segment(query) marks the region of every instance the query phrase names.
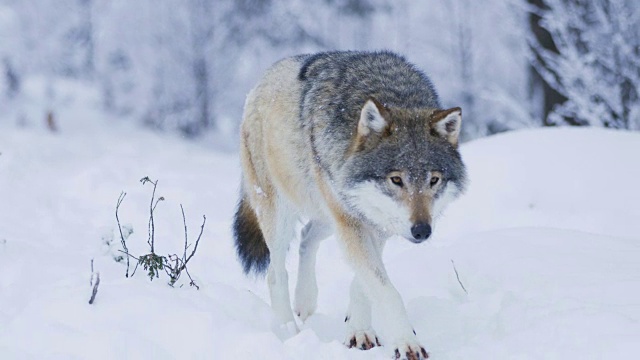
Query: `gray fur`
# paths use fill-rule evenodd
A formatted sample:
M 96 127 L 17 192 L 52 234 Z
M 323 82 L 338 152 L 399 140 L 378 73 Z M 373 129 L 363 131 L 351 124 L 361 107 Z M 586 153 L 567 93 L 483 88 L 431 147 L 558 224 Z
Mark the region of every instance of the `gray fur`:
M 391 170 L 406 170 L 421 188 L 427 173 L 435 170 L 443 173 L 445 181 L 452 181 L 461 191 L 465 189 L 466 174 L 465 169 L 457 149 L 445 140 L 433 133 L 425 130 L 428 119 L 424 117 L 425 111 L 416 111 L 412 117 L 394 116 L 394 108 L 406 110 L 440 109 L 439 99 L 432 83 L 426 75 L 399 55 L 386 51 L 382 52 L 330 52 L 298 57 L 302 64 L 298 78 L 304 83 L 300 105 L 301 125 L 310 131 L 311 145 L 321 166 L 327 171 L 329 177 L 333 179 L 336 173 L 347 171 L 345 185 L 350 186 L 365 180 L 383 180 Z M 361 108 L 368 98 L 374 98 L 390 110 L 395 127 L 393 135 L 382 140 L 377 146 L 349 158 L 338 156 L 347 152 L 353 138 Z

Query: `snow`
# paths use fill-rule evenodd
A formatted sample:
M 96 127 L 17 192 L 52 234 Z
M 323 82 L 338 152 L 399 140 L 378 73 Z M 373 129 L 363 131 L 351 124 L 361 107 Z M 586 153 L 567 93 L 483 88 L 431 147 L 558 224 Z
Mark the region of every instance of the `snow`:
M 351 273 L 334 238 L 322 243 L 318 260 L 319 310 L 307 320 L 299 334 L 283 341 L 275 335 L 265 280 L 245 277 L 235 257 L 230 227 L 240 176 L 238 154 L 219 151 L 214 145 L 148 132 L 97 111 L 99 94 L 80 86 L 62 83 L 69 100 L 55 112 L 60 132 L 50 133 L 34 111 L 26 125 L 17 129 L 10 115 L 0 115 L 0 353 L 3 359 L 147 358 L 387 359 L 391 349 L 353 350 L 342 345 Z M 451 207 L 434 227 L 434 239 L 419 245 L 395 238 L 387 245 L 385 259 L 391 278 L 402 295 L 420 340 L 435 359 L 634 359 L 640 349 L 640 193 L 638 189 L 640 134 L 596 129 L 553 128 L 506 133 L 461 145 L 471 180 L 468 193 Z M 144 175 L 159 180 L 157 195 L 166 197 L 156 211 L 156 244 L 159 253 L 181 252 L 184 239 L 180 203 L 185 207 L 190 243 L 196 238 L 204 213 L 208 218 L 200 246 L 188 269 L 201 289 L 197 291 L 182 278 L 176 288 L 168 287 L 166 276 L 151 282 L 140 268 L 133 278 L 125 278 L 125 266 L 112 260 L 119 247 L 114 211 L 119 192 L 128 192 L 120 210 L 121 221 L 135 230 L 127 242 L 133 255 L 147 252 L 147 220 L 151 186 L 138 182 Z M 92 258 L 101 281 L 95 303 L 89 306 Z M 298 242 L 292 242 L 288 265 L 292 292 L 295 285 Z M 454 266 L 467 292 L 459 285 Z M 384 342 L 384 329 L 377 329 Z

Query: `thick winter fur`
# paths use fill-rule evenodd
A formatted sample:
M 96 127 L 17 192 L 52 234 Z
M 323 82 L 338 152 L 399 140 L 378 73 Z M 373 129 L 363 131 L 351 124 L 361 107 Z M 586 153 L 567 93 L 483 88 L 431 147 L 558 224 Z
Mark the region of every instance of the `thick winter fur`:
M 255 213 L 253 209 L 245 199 L 240 199 L 236 213 L 233 226 L 237 249 L 245 273 L 249 273 L 252 271 L 259 273 L 266 271 L 269 263 L 269 250 L 266 244 Z
M 389 280 L 381 256 L 387 237 L 398 235 L 416 243 L 426 240 L 432 232 L 435 220 L 449 202 L 461 194 L 465 186 L 465 169 L 458 151 L 458 138 L 461 122 L 461 108 L 442 109 L 433 86 L 427 77 L 402 57 L 389 52 L 328 52 L 285 59 L 272 66 L 247 98 L 241 132 L 241 158 L 243 173 L 241 197 L 234 223 L 237 250 L 246 272 L 266 270 L 272 306 L 282 329 L 295 333 L 297 329 L 291 307 L 285 263 L 286 253 L 299 221 L 308 221 L 301 234 L 299 274 L 295 294 L 294 312 L 304 321 L 316 308 L 315 254 L 321 240 L 335 233 L 355 271 L 347 320 L 347 346 L 367 349 L 380 343 L 371 325 L 372 313 L 379 316 L 388 336 L 384 341 L 398 358 L 420 359 L 428 357 L 413 331 L 400 296 Z

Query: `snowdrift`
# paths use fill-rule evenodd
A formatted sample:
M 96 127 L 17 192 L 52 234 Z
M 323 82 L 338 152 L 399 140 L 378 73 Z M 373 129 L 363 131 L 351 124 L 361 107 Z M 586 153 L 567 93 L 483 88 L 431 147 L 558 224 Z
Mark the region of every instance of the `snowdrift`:
M 209 146 L 153 134 L 106 119 L 83 120 L 91 110 L 71 106 L 59 115 L 61 131 L 55 135 L 29 127 L 24 129 L 0 128 L 0 352 L 2 359 L 77 358 L 107 359 L 244 358 L 277 359 L 387 359 L 390 349 L 352 350 L 343 347 L 343 320 L 348 302 L 348 287 L 352 275 L 333 238 L 322 244 L 318 261 L 319 304 L 317 313 L 301 326 L 303 332 L 283 342 L 274 333 L 265 280 L 243 277 L 233 251 L 230 226 L 239 180 L 238 156 L 217 152 Z M 391 277 L 402 295 L 419 337 L 435 359 L 633 359 L 640 352 L 640 245 L 639 134 L 590 129 L 559 129 L 516 131 L 462 145 L 471 180 L 469 191 L 436 223 L 434 239 L 418 246 L 396 238 L 388 243 L 385 258 Z M 208 218 L 201 244 L 189 270 L 200 287 L 199 291 L 182 282 L 183 287 L 170 288 L 162 277 L 151 282 L 141 270 L 133 278 L 124 278 L 125 266 L 112 260 L 119 247 L 114 218 L 115 203 L 121 191 L 128 191 L 119 216 L 135 230 L 128 242 L 131 253 L 142 254 L 146 248 L 149 189 L 138 181 L 146 175 L 159 180 L 158 193 L 166 198 L 155 213 L 158 252 L 180 252 L 184 236 L 179 204 L 184 204 L 190 233 L 197 234 L 203 213 Z M 89 306 L 91 259 L 102 278 L 95 304 Z M 294 240 L 289 256 L 290 282 L 294 285 L 297 247 Z

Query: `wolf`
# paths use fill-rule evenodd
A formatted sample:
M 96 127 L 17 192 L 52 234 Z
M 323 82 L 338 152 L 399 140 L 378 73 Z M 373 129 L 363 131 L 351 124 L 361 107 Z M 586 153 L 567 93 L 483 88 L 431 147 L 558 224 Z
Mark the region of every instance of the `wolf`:
M 335 51 L 289 57 L 275 63 L 247 96 L 241 128 L 240 155 L 242 169 L 241 192 L 233 226 L 237 253 L 246 273 L 267 273 L 271 304 L 280 327 L 292 335 L 298 331 L 293 312 L 303 321 L 316 310 L 318 292 L 315 274 L 316 254 L 320 241 L 334 233 L 354 271 L 346 320 L 347 328 L 346 345 L 366 350 L 381 344 L 371 325 L 372 309 L 384 328 L 389 352 L 399 359 L 426 359 L 428 355 L 412 328 L 401 297 L 390 281 L 382 261 L 382 252 L 388 237 L 399 236 L 417 244 L 427 240 L 432 233 L 435 220 L 450 202 L 464 192 L 467 172 L 457 148 L 462 118 L 460 108 L 442 109 L 434 87 L 428 77 L 403 57 L 388 51 L 373 52 Z M 303 221 L 299 251 L 299 273 L 292 312 L 285 261 L 289 245 Z

